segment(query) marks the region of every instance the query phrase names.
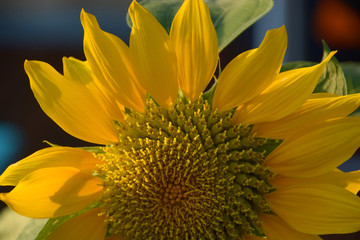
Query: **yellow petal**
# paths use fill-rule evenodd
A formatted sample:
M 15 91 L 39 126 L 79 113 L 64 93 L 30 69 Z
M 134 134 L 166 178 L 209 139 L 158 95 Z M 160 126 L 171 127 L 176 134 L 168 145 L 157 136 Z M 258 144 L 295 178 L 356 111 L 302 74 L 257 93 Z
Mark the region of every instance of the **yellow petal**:
M 185 0 L 173 20 L 170 33 L 171 40 L 173 41 L 178 62 L 179 78 L 179 83 L 184 95 L 192 101 L 196 99 L 205 89 L 212 77 L 216 68 L 218 61 L 218 41 L 216 32 L 213 24 L 211 20 L 209 10 L 203 0 Z
M 87 151 L 81 149 L 66 147 L 51 147 L 40 150 L 18 162 L 9 166 L 3 173 L 0 177 L 0 185 L 8 185 L 13 186 L 17 185 L 20 180 L 30 173 L 37 170 L 42 168 L 63 167 L 72 167 L 77 169 L 84 173 L 91 174 L 96 168 L 97 164 L 101 163 L 98 159 L 94 158 L 93 154 Z
M 57 167 L 53 168 L 43 168 L 32 172 L 22 179 L 12 191 L 8 193 L 0 193 L 0 200 L 4 201 L 12 210 L 22 215 L 33 218 L 49 218 L 62 216 L 74 213 L 84 208 L 97 199 L 102 189 L 101 180 L 98 178 L 89 174 L 86 174 L 75 168 L 67 167 Z
M 80 139 L 90 142 L 100 144 L 108 144 L 117 141 L 117 132 L 103 105 L 97 99 L 96 94 L 88 89 L 85 85 L 75 80 L 67 79 L 46 63 L 38 61 L 25 61 L 25 70 L 29 77 L 30 81 L 30 85 L 36 98 L 44 112 L 51 118 L 64 130 L 70 134 Z
M 275 121 L 256 124 L 254 125 L 253 130 L 260 137 L 264 137 L 274 139 L 283 139 L 294 134 L 299 131 L 304 131 L 304 129 L 325 120 L 333 118 L 346 117 L 360 106 L 360 94 L 355 94 L 343 96 L 320 97 L 325 94 L 314 94 L 315 97 L 309 99 L 299 108 L 287 117 Z
M 337 177 L 340 178 L 341 178 L 342 181 L 346 182 L 346 186 L 345 188 L 349 191 L 355 194 L 357 194 L 360 190 L 360 170 L 356 171 L 348 172 L 342 172 L 342 173 L 341 175 Z
M 352 117 L 346 117 L 325 122 L 320 126 L 318 125 L 313 128 L 295 135 L 285 140 L 272 152 L 266 157 L 266 164 L 275 172 L 286 176 L 299 177 L 312 177 L 323 174 L 335 168 L 350 158 L 360 145 L 360 118 Z
M 130 48 L 132 55 L 133 53 L 136 74 L 141 84 L 152 97 L 161 105 L 168 108 L 171 104 L 176 102 L 178 92 L 177 69 L 176 55 L 175 55 L 173 46 L 166 31 L 150 12 L 137 3 L 136 0 L 133 1 L 129 8 L 129 14 L 133 24 L 130 39 Z
M 54 230 L 47 238 L 46 240 L 67 240 L 65 239 L 72 240 L 104 240 L 106 234 L 107 228 L 105 222 L 105 215 L 98 216 L 101 212 L 102 208 L 96 208 L 86 212 L 67 221 Z
M 266 197 L 267 201 L 274 212 L 282 218 L 285 222 L 298 231 L 315 235 L 341 233 L 348 233 L 360 230 L 360 198 L 348 191 L 339 187 L 326 184 L 313 184 L 301 186 L 297 185 L 292 187 L 284 188 L 279 189 L 271 193 Z
M 82 83 L 90 91 L 94 93 L 94 97 L 99 104 L 103 105 L 106 112 L 110 119 L 113 119 L 119 121 L 123 121 L 123 116 L 124 106 L 119 103 L 116 99 L 113 94 L 109 92 L 95 76 L 92 71 L 87 61 L 83 61 L 76 59 L 72 57 L 63 57 L 63 64 L 64 78 L 69 79 Z
M 344 172 L 338 169 L 334 169 L 334 170 L 318 176 L 309 178 L 299 178 L 283 176 L 278 174 L 275 178 L 271 180 L 271 184 L 277 189 L 286 187 L 298 184 L 308 184 L 310 185 L 315 183 L 318 184 L 330 184 L 339 186 L 348 190 L 354 194 L 357 194 L 360 189 L 360 170 L 351 172 Z
M 260 217 L 262 224 L 263 229 L 267 237 L 267 239 L 272 240 L 290 240 L 288 239 L 295 240 L 323 240 L 319 236 L 303 233 L 296 230 L 291 227 L 284 221 L 279 217 L 275 215 L 271 214 L 261 214 Z
M 247 103 L 239 107 L 235 113 L 233 119 L 235 123 L 252 124 L 277 120 L 286 116 L 293 112 L 303 104 L 311 95 L 327 63 L 336 52 L 332 51 L 323 62 L 312 67 L 302 68 L 292 70 L 280 73 L 274 82 L 256 97 Z
M 226 66 L 219 78 L 213 101 L 213 109 L 218 108 L 220 111 L 227 110 L 240 105 L 250 100 L 255 97 L 273 82 L 279 72 L 283 59 L 287 45 L 287 36 L 285 26 L 281 27 L 281 28 L 270 30 L 266 33 L 265 37 L 259 48 L 245 52 L 239 55 Z
M 81 15 L 81 20 L 84 30 L 84 52 L 91 68 L 99 81 L 98 86 L 99 84 L 103 91 L 109 91 L 110 95 L 117 100 L 123 105 L 128 108 L 135 109 L 138 111 L 143 112 L 144 110 L 146 94 L 144 89 L 140 85 L 138 81 L 135 77 L 131 63 L 130 49 L 128 47 L 122 40 L 115 36 L 101 30 L 96 19 L 93 15 L 89 14 L 82 10 Z

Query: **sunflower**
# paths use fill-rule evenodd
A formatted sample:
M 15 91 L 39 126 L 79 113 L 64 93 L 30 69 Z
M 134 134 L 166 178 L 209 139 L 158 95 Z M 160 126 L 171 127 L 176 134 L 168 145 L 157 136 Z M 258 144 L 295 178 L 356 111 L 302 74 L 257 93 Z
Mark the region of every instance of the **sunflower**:
M 360 145 L 360 118 L 348 116 L 360 105 L 360 94 L 341 96 L 325 93 L 312 93 L 327 63 L 336 52 L 331 52 L 322 62 L 311 67 L 301 68 L 280 73 L 280 69 L 287 45 L 287 35 L 284 27 L 268 31 L 259 47 L 240 54 L 227 65 L 210 91 L 202 94 L 212 78 L 218 63 L 218 39 L 208 9 L 202 0 L 185 0 L 174 18 L 169 35 L 150 12 L 133 0 L 128 10 L 133 24 L 129 47 L 115 36 L 101 30 L 94 16 L 82 11 L 81 20 L 84 30 L 84 49 L 86 61 L 63 57 L 63 75 L 46 63 L 38 61 L 25 61 L 25 67 L 35 97 L 46 114 L 73 137 L 102 146 L 94 153 L 81 148 L 63 147 L 51 147 L 43 149 L 12 165 L 0 177 L 0 185 L 16 186 L 8 193 L 0 193 L 0 199 L 17 213 L 33 218 L 54 218 L 71 215 L 70 219 L 54 230 L 46 239 L 90 239 L 94 240 L 127 239 L 283 239 L 319 240 L 321 234 L 346 233 L 360 230 L 360 200 L 356 195 L 360 181 L 359 172 L 342 173 L 337 167 L 350 158 Z

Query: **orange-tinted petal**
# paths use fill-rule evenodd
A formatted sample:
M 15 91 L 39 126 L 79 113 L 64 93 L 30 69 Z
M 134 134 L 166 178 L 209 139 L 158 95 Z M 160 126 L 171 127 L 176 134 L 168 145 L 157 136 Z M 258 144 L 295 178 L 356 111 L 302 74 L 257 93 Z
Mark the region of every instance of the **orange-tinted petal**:
M 334 51 L 329 54 L 326 59 L 319 64 L 311 67 L 296 69 L 280 73 L 272 84 L 252 100 L 241 106 L 239 106 L 234 115 L 233 119 L 234 123 L 252 124 L 277 120 L 287 116 L 301 106 L 311 95 L 327 63 L 336 52 Z
M 360 118 L 352 117 L 348 117 L 325 122 L 321 125 L 295 135 L 293 137 L 286 139 L 273 151 L 266 157 L 266 164 L 275 172 L 286 176 L 297 177 L 312 177 L 323 174 L 335 168 L 350 158 L 360 146 Z
M 96 199 L 102 190 L 101 182 L 100 178 L 82 172 L 76 168 L 66 167 L 57 167 L 55 168 L 43 168 L 32 172 L 22 179 L 12 191 L 8 193 L 0 193 L 0 200 L 4 201 L 12 210 L 22 215 L 33 218 L 48 218 L 57 217 L 74 213 L 84 208 Z
M 260 137 L 264 137 L 274 139 L 283 139 L 299 131 L 302 131 L 306 128 L 328 119 L 334 118 L 345 117 L 357 109 L 360 105 L 360 94 L 355 94 L 343 96 L 320 97 L 325 94 L 314 94 L 314 97 L 309 99 L 298 109 L 287 117 L 275 121 L 255 124 L 252 130 Z
M 274 212 L 282 218 L 288 224 L 292 227 L 301 232 L 315 235 L 341 233 L 348 233 L 360 230 L 360 198 L 348 191 L 340 187 L 327 184 L 312 184 L 310 185 L 298 185 L 285 188 L 280 188 L 266 196 L 267 201 Z
M 105 223 L 105 215 L 98 216 L 101 212 L 102 208 L 96 208 L 86 212 L 67 221 L 54 230 L 47 238 L 46 240 L 104 240 L 106 235 L 107 227 Z
M 86 174 L 90 174 L 96 169 L 96 165 L 100 163 L 100 161 L 94 157 L 92 153 L 81 149 L 76 148 L 64 147 L 51 147 L 40 150 L 18 162 L 9 166 L 3 173 L 0 177 L 0 185 L 8 185 L 13 186 L 17 185 L 20 180 L 30 173 L 37 170 L 42 168 L 65 167 L 72 167 L 77 169 Z
M 283 59 L 287 45 L 287 36 L 285 26 L 281 27 L 281 28 L 270 30 L 266 33 L 265 37 L 259 48 L 247 51 L 239 55 L 228 64 L 222 72 L 219 78 L 213 101 L 213 109 L 218 108 L 220 111 L 227 110 L 240 105 L 254 98 L 274 81 L 279 72 Z
M 150 12 L 133 0 L 133 1 L 129 8 L 129 14 L 133 24 L 130 39 L 130 50 L 133 55 L 134 65 L 137 77 L 142 85 L 158 103 L 164 107 L 168 108 L 171 104 L 176 102 L 178 91 L 178 78 L 176 57 L 172 43 L 166 31 Z
M 84 30 L 84 49 L 85 55 L 93 72 L 96 76 L 99 82 L 97 83 L 102 89 L 100 90 L 107 92 L 124 106 L 142 112 L 144 111 L 146 94 L 144 89 L 140 85 L 134 74 L 132 67 L 132 62 L 129 48 L 122 40 L 115 36 L 101 30 L 96 19 L 93 15 L 89 14 L 82 10 L 81 15 L 81 20 Z
M 100 144 L 108 144 L 117 141 L 117 132 L 103 105 L 97 99 L 96 93 L 89 90 L 84 84 L 72 79 L 67 79 L 46 63 L 38 61 L 25 61 L 25 70 L 29 77 L 30 81 L 30 85 L 36 98 L 44 112 L 58 124 L 63 129 L 70 134 L 80 139 L 90 142 Z
M 260 217 L 262 224 L 263 229 L 267 237 L 267 239 L 272 240 L 321 240 L 323 239 L 316 235 L 312 235 L 300 232 L 296 230 L 291 227 L 284 221 L 279 217 L 275 215 L 271 214 L 261 214 Z
M 216 67 L 218 62 L 218 41 L 216 32 L 213 24 L 211 20 L 209 10 L 203 0 L 185 0 L 175 16 L 171 27 L 170 36 L 174 46 L 177 57 L 179 76 L 179 83 L 184 95 L 192 101 L 199 97 L 200 93 L 203 92 L 206 87 L 213 76 Z

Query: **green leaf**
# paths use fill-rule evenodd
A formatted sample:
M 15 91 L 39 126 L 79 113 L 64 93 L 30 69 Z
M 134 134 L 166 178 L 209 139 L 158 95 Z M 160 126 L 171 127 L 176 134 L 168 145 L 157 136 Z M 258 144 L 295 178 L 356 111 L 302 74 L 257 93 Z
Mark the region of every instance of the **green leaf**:
M 203 99 L 207 101 L 210 105 L 211 107 L 212 105 L 212 103 L 215 91 L 217 84 L 217 80 L 215 77 L 215 80 L 214 85 L 213 83 L 211 87 L 207 92 L 203 93 Z
M 327 64 L 322 74 L 314 91 L 315 93 L 319 92 L 323 92 L 332 93 L 339 95 L 347 95 L 347 83 L 344 74 L 338 61 L 335 57 L 332 57 L 330 61 Z M 283 65 L 280 72 L 286 71 L 298 68 L 314 66 L 313 65 L 317 64 L 316 62 L 306 61 L 296 61 L 294 62 L 290 62 Z M 323 59 L 324 60 L 330 52 L 329 48 L 324 41 L 323 44 L 324 46 Z
M 331 59 L 327 64 L 319 81 L 314 91 L 315 92 L 323 92 L 332 93 L 340 95 L 346 95 L 347 93 L 347 87 L 345 77 L 340 65 L 338 61 L 335 56 L 331 58 Z M 325 42 L 324 40 L 323 42 L 324 51 L 323 54 L 323 59 L 321 60 L 324 60 L 330 52 L 331 51 Z
M 89 152 L 95 153 L 98 154 L 105 153 L 102 149 L 101 147 L 96 146 L 93 146 L 89 147 L 77 147 L 80 148 Z
M 314 62 L 306 61 L 293 61 L 295 62 L 291 62 L 284 64 L 281 68 L 280 72 L 282 72 L 294 69 L 305 67 L 309 67 L 314 65 L 318 63 Z
M 348 93 L 351 94 L 360 93 L 360 63 L 356 62 L 344 62 L 340 64 L 343 70 L 346 80 L 348 89 Z M 360 116 L 360 108 L 359 108 L 350 115 L 352 116 Z
M 344 73 L 346 80 L 349 94 L 360 93 L 360 63 L 356 62 L 343 62 L 340 64 Z
M 209 8 L 211 16 L 213 22 L 218 36 L 219 44 L 219 52 L 223 49 L 242 32 L 267 13 L 273 6 L 273 0 L 205 0 L 205 2 Z M 183 1 L 179 0 L 145 0 L 139 3 L 149 10 L 169 33 L 172 21 L 172 20 L 180 7 Z M 128 15 L 127 18 L 127 23 L 131 28 L 132 24 Z

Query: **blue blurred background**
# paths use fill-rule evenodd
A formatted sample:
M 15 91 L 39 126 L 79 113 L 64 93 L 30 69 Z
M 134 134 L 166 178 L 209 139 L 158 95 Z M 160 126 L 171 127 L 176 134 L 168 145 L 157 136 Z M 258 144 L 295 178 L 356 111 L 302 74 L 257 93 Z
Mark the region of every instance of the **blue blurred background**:
M 42 112 L 31 92 L 27 77 L 23 69 L 23 63 L 25 59 L 46 61 L 61 72 L 62 68 L 61 60 L 63 56 L 72 56 L 84 60 L 82 45 L 83 32 L 80 22 L 80 12 L 82 8 L 96 16 L 102 29 L 115 34 L 127 43 L 130 32 L 125 20 L 127 9 L 131 0 L 106 0 L 102 1 L 90 0 L 39 0 L 23 1 L 1 0 L 0 5 L 0 85 L 0 173 L 10 164 L 38 150 L 47 146 L 42 140 L 46 140 L 60 145 L 83 146 L 88 144 L 74 138 L 65 133 Z M 322 56 L 321 39 L 325 39 L 331 49 L 339 50 L 336 56 L 340 61 L 360 61 L 360 9 L 356 1 L 336 0 L 274 0 L 274 8 L 263 18 L 231 43 L 221 54 L 221 60 L 223 67 L 238 54 L 248 49 L 257 47 L 268 29 L 286 25 L 289 37 L 288 48 L 284 62 L 300 60 L 320 61 Z M 356 158 L 342 166 L 344 170 L 360 169 L 360 161 Z M 332 236 L 325 239 L 359 239 L 359 235 L 349 235 L 348 238 Z

